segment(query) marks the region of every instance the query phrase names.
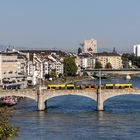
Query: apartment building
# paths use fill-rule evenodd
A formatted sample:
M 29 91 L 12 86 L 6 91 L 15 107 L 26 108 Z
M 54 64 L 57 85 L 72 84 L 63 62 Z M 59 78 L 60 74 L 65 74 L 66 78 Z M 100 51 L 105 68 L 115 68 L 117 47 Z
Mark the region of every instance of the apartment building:
M 15 83 L 22 82 L 26 81 L 26 57 L 23 55 L 22 55 L 16 51 L 12 51 L 8 50 L 6 51 L 0 52 L 0 84 L 2 85 L 4 83 Z
M 63 74 L 63 56 L 64 54 L 62 52 L 58 53 L 57 52 L 45 51 L 41 50 L 43 51 L 23 51 L 22 53 L 26 54 L 26 57 L 27 55 L 29 59 L 28 60 L 28 66 L 27 68 L 28 76 L 27 80 L 31 82 L 31 84 L 36 85 L 41 79 L 44 80 L 46 75 L 47 74 L 51 73 L 51 71 L 55 69 L 56 71 L 56 76 L 59 76 L 59 74 Z
M 81 64 L 81 69 L 94 69 L 95 65 L 95 61 L 96 59 L 94 55 L 95 54 L 87 53 L 83 53 L 79 54 L 79 55 L 81 63 L 80 66 Z
M 60 57 L 54 53 L 53 53 L 47 57 L 53 61 L 54 62 L 50 63 L 49 71 L 52 71 L 50 70 L 55 69 L 56 71 L 56 75 L 59 76 L 59 74 L 63 74 L 64 70 L 63 62 L 63 58 L 61 57 Z
M 104 52 L 100 53 L 97 53 L 96 55 L 97 61 L 101 62 L 102 66 L 102 68 L 105 68 L 106 64 L 109 63 L 111 64 L 113 69 L 118 69 L 122 68 L 122 60 L 120 55 L 116 52 L 110 52 L 112 53 L 108 52 Z

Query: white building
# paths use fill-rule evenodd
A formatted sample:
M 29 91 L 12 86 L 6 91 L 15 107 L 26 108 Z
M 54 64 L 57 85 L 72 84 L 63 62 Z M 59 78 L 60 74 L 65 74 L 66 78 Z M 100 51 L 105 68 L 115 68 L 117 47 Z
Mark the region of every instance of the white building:
M 133 52 L 136 56 L 140 56 L 140 44 L 136 45 L 134 45 L 133 48 Z
M 96 59 L 93 54 L 87 53 L 83 53 L 79 55 L 81 62 L 80 66 L 81 64 L 81 69 L 94 69 L 95 65 L 95 61 Z
M 49 59 L 53 61 L 53 64 L 52 62 L 49 68 L 49 72 L 50 71 L 53 69 L 57 70 L 56 71 L 56 75 L 59 76 L 59 74 L 63 74 L 63 70 L 64 72 L 63 68 L 64 70 L 63 66 L 64 68 L 63 63 L 63 59 L 56 55 L 56 54 L 52 54 L 48 56 Z
M 26 78 L 27 74 L 26 67 L 27 61 L 26 56 L 25 56 L 21 54 L 17 51 L 9 50 L 5 50 L 7 51 L 0 52 L 0 82 L 1 86 L 3 84 L 18 84 L 20 83 L 26 86 Z

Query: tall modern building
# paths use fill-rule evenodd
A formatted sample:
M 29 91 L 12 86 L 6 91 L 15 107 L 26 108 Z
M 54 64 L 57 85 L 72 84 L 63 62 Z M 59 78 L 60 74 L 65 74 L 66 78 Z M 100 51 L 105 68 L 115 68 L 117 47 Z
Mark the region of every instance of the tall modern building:
M 133 48 L 133 52 L 135 55 L 136 56 L 140 56 L 140 44 L 136 45 L 134 45 Z
M 84 43 L 84 52 L 86 53 L 90 52 L 91 53 L 97 53 L 97 41 L 94 39 L 90 39 L 92 40 L 85 40 Z

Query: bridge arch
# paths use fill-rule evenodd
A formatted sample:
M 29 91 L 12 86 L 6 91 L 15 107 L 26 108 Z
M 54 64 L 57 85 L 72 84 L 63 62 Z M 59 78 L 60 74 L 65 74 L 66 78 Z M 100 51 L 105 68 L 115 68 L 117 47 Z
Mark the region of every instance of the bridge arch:
M 124 93 L 119 92 L 117 93 L 113 94 L 115 93 L 105 93 L 104 95 L 103 102 L 104 102 L 114 97 L 120 96 L 123 95 L 121 96 L 126 95 L 136 95 L 140 96 L 140 94 L 136 92 L 126 93 L 128 92 Z
M 84 94 L 82 91 L 71 91 L 66 93 L 66 91 L 62 92 L 63 91 L 57 92 L 53 91 L 55 92 L 53 92 L 49 94 L 50 93 L 46 94 L 45 95 L 43 99 L 43 102 L 45 102 L 50 99 L 56 97 L 63 96 L 67 96 L 69 95 L 78 96 L 84 97 L 94 100 L 96 103 L 97 99 L 97 94 L 96 94 L 91 91 L 92 92 L 86 92 L 86 90 Z
M 130 90 L 126 89 L 122 90 L 124 89 L 121 89 L 117 90 L 104 90 L 104 92 L 102 94 L 102 105 L 104 106 L 106 102 L 112 98 L 121 96 L 130 95 L 138 95 L 139 97 L 140 93 L 140 90 L 138 89 L 132 89 Z
M 140 99 L 140 96 L 137 94 L 123 94 L 109 98 L 108 99 L 104 101 L 104 109 L 107 111 L 116 111 L 114 112 L 118 111 L 122 111 L 123 109 L 123 111 L 136 112 L 134 111 L 139 112 L 140 110 L 140 101 L 139 103 Z
M 49 110 L 61 112 L 65 111 L 72 112 L 82 111 L 82 112 L 86 110 L 86 111 L 89 110 L 87 111 L 92 111 L 96 110 L 96 101 L 86 96 L 76 95 L 72 95 L 73 94 L 69 95 L 64 95 L 54 96 L 46 99 L 48 100 L 44 101 L 45 103 L 45 109 L 47 109 L 48 107 Z

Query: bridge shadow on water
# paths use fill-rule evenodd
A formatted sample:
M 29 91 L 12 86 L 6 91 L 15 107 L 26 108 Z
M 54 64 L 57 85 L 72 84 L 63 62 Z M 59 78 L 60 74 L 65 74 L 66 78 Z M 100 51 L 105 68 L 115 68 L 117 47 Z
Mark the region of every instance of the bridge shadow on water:
M 104 102 L 104 107 L 106 112 L 111 112 L 118 113 L 116 112 L 121 113 L 121 112 L 124 113 L 132 113 L 130 112 L 135 113 L 133 112 L 137 113 L 136 112 L 140 113 L 140 96 L 138 95 L 121 95 L 119 96 L 113 97 L 109 99 Z
M 23 113 L 29 112 L 33 112 L 37 110 L 37 105 L 36 101 L 28 98 L 23 98 L 19 100 L 17 104 L 17 105 L 14 106 L 13 109 L 18 111 L 15 112 L 20 113 L 25 112 Z
M 89 98 L 80 96 L 69 95 L 67 96 L 61 96 L 52 98 L 47 101 L 47 107 L 48 105 L 47 111 L 50 112 L 60 112 L 64 113 L 77 112 L 81 112 L 96 111 L 96 102 L 93 100 Z

